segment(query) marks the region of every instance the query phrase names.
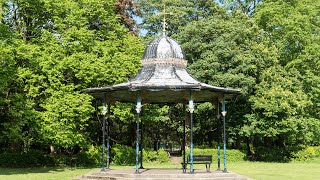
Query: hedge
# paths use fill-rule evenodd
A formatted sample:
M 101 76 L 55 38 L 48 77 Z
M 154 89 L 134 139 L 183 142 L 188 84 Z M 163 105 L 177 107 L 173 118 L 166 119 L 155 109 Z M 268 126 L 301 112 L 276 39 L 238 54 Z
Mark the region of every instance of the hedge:
M 112 148 L 112 164 L 117 165 L 134 165 L 136 156 L 135 149 L 131 147 L 123 145 L 114 145 Z M 153 151 L 150 149 L 143 149 L 143 161 L 146 162 L 156 162 L 161 163 L 168 162 L 170 161 L 169 154 L 165 151 L 162 149 L 157 150 L 159 151 Z M 140 158 L 140 152 L 139 154 L 139 160 Z
M 227 161 L 231 162 L 235 162 L 242 161 L 246 160 L 246 154 L 239 150 L 231 149 L 227 149 L 226 153 L 227 155 Z M 218 150 L 216 149 L 202 149 L 197 148 L 193 149 L 193 155 L 212 155 L 213 161 L 215 161 L 218 159 L 218 155 L 217 154 Z M 220 149 L 220 159 L 222 162 L 223 156 L 223 149 Z M 190 153 L 190 149 L 189 148 L 186 152 L 186 154 L 188 157 Z

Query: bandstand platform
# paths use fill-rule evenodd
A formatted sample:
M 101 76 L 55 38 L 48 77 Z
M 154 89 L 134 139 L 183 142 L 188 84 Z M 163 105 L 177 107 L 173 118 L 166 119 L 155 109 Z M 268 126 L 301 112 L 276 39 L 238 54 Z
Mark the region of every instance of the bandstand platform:
M 192 179 L 199 180 L 249 180 L 250 178 L 234 173 L 230 172 L 215 171 L 207 172 L 204 170 L 195 170 L 195 172 L 191 174 L 191 172 L 183 173 L 181 169 L 161 169 L 157 168 L 145 169 L 140 169 L 139 175 L 135 173 L 135 169 L 113 169 L 106 171 L 99 171 L 91 172 L 82 176 L 74 178 L 73 180 L 92 180 L 96 179 L 101 180 L 181 180 L 183 179 L 188 180 Z

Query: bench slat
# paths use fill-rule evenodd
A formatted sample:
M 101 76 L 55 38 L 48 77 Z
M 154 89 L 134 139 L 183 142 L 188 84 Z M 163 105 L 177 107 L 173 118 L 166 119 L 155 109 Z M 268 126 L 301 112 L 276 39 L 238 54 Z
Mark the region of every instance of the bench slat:
M 200 161 L 198 162 L 205 161 L 212 162 L 212 156 L 193 156 L 193 162 Z M 187 162 L 190 162 L 190 157 L 188 157 L 187 160 Z

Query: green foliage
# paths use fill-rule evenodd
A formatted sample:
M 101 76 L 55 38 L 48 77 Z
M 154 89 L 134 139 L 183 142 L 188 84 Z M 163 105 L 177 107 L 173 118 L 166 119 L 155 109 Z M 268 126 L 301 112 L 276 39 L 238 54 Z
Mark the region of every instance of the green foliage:
M 116 144 L 118 145 L 114 145 L 111 150 L 112 154 L 112 164 L 117 165 L 131 165 L 135 164 L 135 159 L 136 155 L 135 150 L 134 148 L 128 146 L 122 145 Z M 146 162 L 152 162 L 163 163 L 168 162 L 170 161 L 169 154 L 165 151 L 162 149 L 157 150 L 159 151 L 151 151 L 153 150 L 146 148 L 148 149 L 143 149 L 143 161 Z M 140 152 L 139 154 L 139 160 L 140 158 Z
M 320 21 L 319 16 L 320 2 L 311 0 L 303 0 L 299 1 L 267 1 L 258 8 L 255 18 L 258 25 L 265 30 L 272 39 L 274 43 L 280 51 L 280 62 L 287 72 L 292 70 L 297 71 L 295 74 L 299 81 L 301 81 L 303 86 L 303 91 L 311 102 L 308 106 L 305 116 L 312 116 L 313 118 L 320 119 L 319 112 L 320 107 L 319 104 L 319 76 L 320 78 L 319 69 L 319 57 L 320 37 L 318 32 L 320 31 Z
M 297 161 L 305 161 L 313 159 L 320 156 L 320 146 L 308 146 L 299 151 L 292 153 L 292 160 Z
M 1 114 L 0 129 L 1 143 L 18 152 L 27 151 L 33 145 L 44 148 L 51 146 L 58 152 L 64 151 L 73 152 L 76 148 L 84 149 L 92 142 L 88 137 L 100 135 L 89 130 L 90 125 L 97 127 L 98 123 L 91 121 L 94 110 L 92 106 L 92 97 L 82 91 L 89 87 L 109 85 L 125 81 L 137 72 L 142 51 L 142 42 L 135 36 L 129 33 L 119 22 L 118 17 L 115 13 L 114 0 L 101 1 L 95 0 L 71 1 L 67 0 L 59 1 L 45 0 L 33 1 L 27 0 L 17 1 L 7 0 L 1 3 L 2 22 L 0 24 L 0 63 L 1 67 L 0 74 L 0 102 Z M 132 117 L 125 114 L 125 119 Z
M 131 147 L 123 145 L 117 145 L 119 144 L 115 145 L 114 145 L 111 150 L 112 154 L 112 164 L 117 165 L 131 165 L 135 164 L 135 159 L 136 155 L 135 154 L 135 150 Z
M 167 23 L 167 31 L 169 35 L 176 33 L 179 31 L 178 27 L 182 27 L 193 21 L 197 21 L 198 20 L 203 19 L 211 15 L 216 15 L 217 11 L 223 11 L 214 1 L 200 0 L 195 1 L 193 0 L 166 0 L 166 12 L 170 12 L 172 14 L 166 16 L 170 19 Z M 158 33 L 162 31 L 162 23 L 163 17 L 156 14 L 163 11 L 163 3 L 159 3 L 159 1 L 155 0 L 139 0 L 139 4 L 142 12 L 143 22 L 142 27 L 148 30 L 148 35 L 153 35 Z
M 227 87 L 240 88 L 245 95 L 253 94 L 254 86 L 260 76 L 261 70 L 271 66 L 277 62 L 277 51 L 273 47 L 269 47 L 269 40 L 259 28 L 247 17 L 240 13 L 237 12 L 232 14 L 222 14 L 219 16 L 211 16 L 201 20 L 192 22 L 185 26 L 177 36 L 177 38 L 186 52 L 188 61 L 192 63 L 189 68 L 194 76 L 200 80 L 213 85 Z
M 264 0 L 236 0 L 238 1 L 230 0 L 219 0 L 219 4 L 220 3 L 227 8 L 226 9 L 234 11 L 237 10 L 241 10 L 244 14 L 249 15 L 254 15 L 254 14 L 256 7 Z
M 82 91 L 88 87 L 107 86 L 126 81 L 136 73 L 140 66 L 141 55 L 143 50 L 142 40 L 128 32 L 124 25 L 131 30 L 135 27 L 130 20 L 130 13 L 138 12 L 133 7 L 132 1 L 120 1 L 115 5 L 116 0 L 80 0 L 76 1 L 64 0 L 59 1 L 49 0 L 0 0 L 0 150 L 13 152 L 17 155 L 3 155 L 3 164 L 15 164 L 19 161 L 41 166 L 42 162 L 50 164 L 98 164 L 100 149 L 89 144 L 101 144 L 101 121 L 97 120 L 100 114 L 94 114 L 94 110 L 99 108 L 100 103 Z M 168 24 L 168 34 L 177 39 L 185 51 L 191 74 L 202 81 L 215 86 L 240 88 L 244 94 L 233 101 L 227 103 L 227 120 L 228 144 L 238 148 L 245 139 L 253 160 L 279 161 L 293 158 L 308 159 L 316 155 L 318 151 L 310 148 L 296 152 L 297 147 L 304 145 L 318 145 L 320 141 L 320 50 L 320 21 L 319 17 L 320 2 L 311 0 L 291 1 L 274 0 L 224 1 L 224 6 L 233 11 L 226 10 L 214 1 L 200 0 L 167 0 L 167 12 L 171 12 Z M 142 120 L 145 145 L 150 147 L 156 142 L 177 143 L 181 142 L 184 113 L 181 104 L 173 106 L 144 105 Z M 135 123 L 133 105 L 117 103 L 111 109 L 111 134 L 115 143 L 129 145 L 134 143 Z M 216 118 L 213 105 L 208 103 L 197 106 L 194 124 L 195 144 L 211 147 L 220 138 L 216 127 L 222 124 Z M 163 4 L 155 0 L 139 0 L 143 17 L 143 27 L 148 30 L 148 36 L 160 32 L 162 16 L 155 15 L 163 9 Z M 135 156 L 132 148 L 116 145 L 113 151 L 115 164 L 133 164 Z M 166 162 L 168 158 L 164 150 L 158 152 L 146 151 L 146 161 Z M 51 146 L 58 155 L 52 160 L 49 156 L 30 151 L 31 147 L 47 150 Z M 233 162 L 244 158 L 241 152 L 231 150 L 227 153 Z M 34 153 L 33 158 L 27 159 L 29 153 Z M 126 2 L 128 6 L 122 7 Z M 11 162 L 9 156 L 13 157 Z
M 312 131 L 306 132 L 305 128 L 311 127 L 312 123 L 311 119 L 307 119 L 302 115 L 306 112 L 306 107 L 311 103 L 303 92 L 301 82 L 296 77 L 296 71 L 291 72 L 285 71 L 279 66 L 270 68 L 264 71 L 261 78 L 261 82 L 255 87 L 257 88 L 256 95 L 249 99 L 253 103 L 252 107 L 255 113 L 247 116 L 249 122 L 248 125 L 243 127 L 242 132 L 247 136 L 255 136 L 276 139 L 280 137 L 288 145 L 305 144 L 313 142 L 308 136 L 318 136 L 317 131 Z
M 178 106 L 158 105 L 151 104 L 149 105 L 145 105 L 143 108 L 142 121 L 144 129 L 143 128 L 144 138 L 144 142 L 147 147 L 153 147 L 154 143 L 160 140 L 161 142 L 166 143 L 176 142 L 179 141 L 181 130 L 181 125 L 182 125 L 180 116 L 182 112 L 182 110 L 179 111 L 178 114 L 174 112 Z M 172 133 L 166 133 L 170 131 Z
M 33 150 L 26 153 L 8 153 L 8 152 L 0 154 L 0 166 L 3 167 L 25 167 L 38 166 L 53 165 L 55 164 L 55 160 L 53 157 L 45 155 L 43 152 Z
M 319 73 L 317 64 L 319 57 L 313 56 L 318 53 L 312 49 L 319 47 L 318 35 L 314 32 L 319 31 L 319 19 L 317 19 L 320 5 L 318 1 L 313 1 L 305 0 L 303 1 L 267 1 L 258 8 L 255 16 L 255 20 L 260 27 L 264 29 L 274 45 L 279 49 L 279 63 L 275 66 L 263 70 L 259 84 L 256 85 L 256 95 L 250 98 L 252 104 L 253 113 L 246 116 L 248 119 L 248 126 L 243 127 L 242 132 L 248 136 L 254 136 L 264 139 L 264 146 L 273 146 L 276 148 L 281 148 L 285 151 L 292 150 L 296 147 L 302 144 L 307 144 L 311 145 L 318 144 L 319 130 L 319 115 L 318 97 L 318 85 Z
M 227 119 L 228 135 L 228 141 L 238 145 L 241 140 L 241 129 L 247 122 L 244 115 L 251 114 L 251 103 L 247 100 L 255 96 L 255 87 L 260 81 L 263 70 L 268 68 L 278 63 L 278 51 L 274 46 L 270 46 L 270 39 L 266 36 L 265 32 L 255 25 L 251 19 L 237 11 L 229 14 L 222 12 L 215 16 L 210 16 L 190 23 L 183 27 L 179 33 L 175 35 L 186 52 L 187 58 L 190 64 L 189 68 L 191 74 L 201 81 L 215 86 L 237 88 L 241 89 L 243 96 L 238 98 L 237 101 L 228 103 L 227 107 L 228 114 Z M 215 120 L 215 114 L 206 114 L 208 108 L 204 111 L 200 110 L 196 119 L 201 119 L 202 122 L 211 121 L 214 127 L 218 127 L 218 123 L 213 123 Z M 205 122 L 203 128 L 208 127 Z
M 27 152 L 21 153 L 11 152 L 13 153 L 6 152 L 0 154 L 0 166 L 5 167 L 22 167 L 45 166 L 55 166 L 59 165 L 78 166 L 97 166 L 101 165 L 101 154 L 102 150 L 101 146 L 91 146 L 77 154 L 73 155 L 63 154 L 51 154 L 49 155 L 41 151 L 37 150 L 31 150 Z
M 307 161 L 315 158 L 320 156 L 320 150 L 319 146 L 305 146 L 301 148 L 302 147 L 295 147 L 295 149 L 272 148 L 270 148 L 261 146 L 259 147 L 255 147 L 253 151 L 255 151 L 253 153 L 248 159 L 256 161 L 275 162 L 279 162 L 300 161 Z
M 79 166 L 79 165 L 84 166 L 96 166 L 101 165 L 101 158 L 102 146 L 96 146 L 90 145 L 87 150 L 78 154 L 76 159 L 75 164 Z
M 284 148 L 274 147 L 270 148 L 270 147 L 259 146 L 255 146 L 252 150 L 252 155 L 251 155 L 247 158 L 250 160 L 256 161 L 273 162 L 288 162 L 290 159 L 290 154 L 289 150 L 283 149 Z
M 165 163 L 170 161 L 169 153 L 164 150 L 164 149 L 161 148 L 157 151 L 153 151 L 150 149 L 143 149 L 143 161 L 148 162 L 154 162 L 161 163 Z
M 233 11 L 228 12 L 211 1 L 166 1 L 167 5 L 166 11 L 171 13 L 168 23 L 168 31 L 182 46 L 186 53 L 190 71 L 197 79 L 212 85 L 225 87 L 240 88 L 244 96 L 238 97 L 236 101 L 228 102 L 228 113 L 227 120 L 228 142 L 239 149 L 240 142 L 246 139 L 247 143 L 257 148 L 263 147 L 279 149 L 285 153 L 281 156 L 288 156 L 287 153 L 301 144 L 319 144 L 319 108 L 319 71 L 319 18 L 319 2 L 310 0 L 296 1 L 255 1 L 227 1 L 221 2 Z M 220 126 L 211 112 L 212 106 L 207 107 L 200 105 L 195 115 L 195 143 L 201 145 L 208 141 L 211 145 L 213 140 L 210 136 L 218 133 L 212 127 Z M 162 4 L 154 1 L 141 1 L 144 18 L 143 26 L 152 34 L 160 31 L 162 17 L 155 14 L 163 10 Z
M 227 152 L 227 161 L 230 162 L 236 162 L 243 161 L 246 159 L 246 155 L 242 151 L 235 149 L 228 149 Z M 193 150 L 193 154 L 194 156 L 199 155 L 212 155 L 213 162 L 217 160 L 218 159 L 218 155 L 217 154 L 218 150 L 216 149 L 200 149 L 196 148 Z M 223 150 L 220 151 L 220 157 L 222 162 L 223 156 Z M 189 148 L 186 152 L 186 156 L 189 156 L 190 154 L 190 152 Z

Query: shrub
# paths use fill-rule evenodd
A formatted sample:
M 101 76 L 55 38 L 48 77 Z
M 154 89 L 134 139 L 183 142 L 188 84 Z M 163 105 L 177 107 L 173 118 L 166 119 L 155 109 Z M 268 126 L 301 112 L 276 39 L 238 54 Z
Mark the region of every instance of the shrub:
M 135 150 L 132 148 L 128 146 L 122 145 L 116 144 L 118 145 L 114 145 L 111 150 L 113 158 L 112 159 L 112 164 L 117 165 L 134 165 L 135 163 Z
M 155 161 L 163 163 L 165 162 L 169 162 L 170 161 L 170 157 L 168 152 L 167 152 L 163 149 L 162 148 L 158 150 L 157 153 L 158 157 L 157 155 L 157 160 Z
M 320 156 L 320 146 L 306 146 L 308 147 L 304 148 L 303 149 L 296 152 L 292 153 L 292 157 L 291 160 L 298 161 L 303 161 L 310 160 L 316 157 Z
M 96 146 L 90 145 L 92 146 L 89 146 L 88 150 L 83 152 L 79 153 L 79 155 L 77 155 L 77 160 L 76 158 L 75 164 L 85 166 L 90 166 L 99 165 L 101 164 L 101 160 L 102 146 Z
M 162 163 L 171 161 L 170 160 L 170 158 L 168 152 L 164 151 L 162 148 L 157 151 L 153 151 L 150 149 L 143 149 L 144 156 L 143 157 L 143 161 L 148 162 L 157 162 Z
M 136 156 L 135 149 L 131 147 L 123 145 L 114 145 L 112 149 L 112 164 L 117 165 L 134 165 L 135 163 L 135 158 Z M 162 163 L 171 161 L 168 153 L 162 149 L 160 149 L 157 151 L 153 151 L 150 149 L 145 148 L 144 150 L 143 148 L 143 161 L 146 162 L 157 162 Z M 139 161 L 140 159 L 140 152 L 139 154 Z

